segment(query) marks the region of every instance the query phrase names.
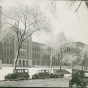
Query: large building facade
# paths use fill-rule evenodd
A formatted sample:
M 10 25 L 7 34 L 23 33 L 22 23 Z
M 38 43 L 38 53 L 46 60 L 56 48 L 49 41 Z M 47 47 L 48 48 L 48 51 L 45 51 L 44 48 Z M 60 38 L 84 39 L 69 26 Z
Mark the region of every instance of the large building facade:
M 32 67 L 30 66 L 35 67 L 48 66 L 49 68 L 50 64 L 50 55 L 48 54 L 43 54 L 42 52 L 42 48 L 43 44 L 37 42 L 29 41 L 25 41 L 25 43 L 24 41 L 20 50 L 19 57 L 17 62 L 17 66 L 20 67 Z M 13 39 L 9 39 L 5 38 L 4 41 L 5 42 L 0 42 L 0 59 L 2 62 L 2 67 L 7 67 L 11 66 L 10 67 L 14 66 L 14 61 L 16 56 L 17 48 L 17 41 L 16 41 Z M 52 66 L 59 66 L 59 60 L 57 60 L 54 58 L 53 57 Z

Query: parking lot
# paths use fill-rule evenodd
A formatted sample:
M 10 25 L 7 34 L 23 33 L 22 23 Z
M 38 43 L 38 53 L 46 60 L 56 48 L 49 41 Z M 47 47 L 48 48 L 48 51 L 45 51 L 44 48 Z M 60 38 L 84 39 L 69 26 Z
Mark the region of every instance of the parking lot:
M 69 87 L 69 79 L 71 79 L 71 77 L 66 77 L 62 78 L 57 78 L 43 79 L 36 79 L 32 80 L 34 79 L 27 80 L 13 81 L 0 81 L 0 87 Z

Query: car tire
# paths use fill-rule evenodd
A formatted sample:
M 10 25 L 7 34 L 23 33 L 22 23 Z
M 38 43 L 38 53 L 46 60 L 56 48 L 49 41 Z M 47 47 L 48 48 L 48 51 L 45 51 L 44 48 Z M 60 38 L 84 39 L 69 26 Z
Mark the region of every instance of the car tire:
M 48 74 L 46 78 L 50 78 L 50 74 L 49 76 Z
M 64 75 L 64 74 L 62 74 L 61 76 L 63 79 Z
M 6 77 L 5 80 L 6 81 L 7 81 Z
M 54 78 L 56 78 L 56 75 L 54 75 Z
M 81 82 L 81 88 L 85 88 L 86 87 L 86 83 L 85 82 Z
M 73 85 L 71 81 L 69 83 L 69 88 L 72 88 Z

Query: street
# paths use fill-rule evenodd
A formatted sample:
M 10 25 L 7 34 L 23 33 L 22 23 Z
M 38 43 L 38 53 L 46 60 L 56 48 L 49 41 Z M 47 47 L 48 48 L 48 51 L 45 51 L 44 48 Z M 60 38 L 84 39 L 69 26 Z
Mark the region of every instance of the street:
M 69 79 L 71 79 L 71 77 L 66 77 L 62 78 L 57 78 L 53 79 L 55 78 L 47 79 L 33 79 L 27 80 L 13 81 L 0 81 L 0 87 L 69 87 Z

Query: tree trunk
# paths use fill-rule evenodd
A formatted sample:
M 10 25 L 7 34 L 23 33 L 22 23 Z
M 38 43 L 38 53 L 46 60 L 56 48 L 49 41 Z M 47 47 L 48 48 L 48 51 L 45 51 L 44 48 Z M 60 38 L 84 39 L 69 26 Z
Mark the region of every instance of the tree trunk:
M 82 66 L 82 71 L 83 69 L 83 64 Z
M 51 74 L 52 66 L 52 49 L 50 52 L 50 72 Z
M 84 68 L 83 69 L 84 64 L 84 60 L 82 63 L 82 71 Z
M 73 64 L 71 60 L 71 69 L 73 69 Z
M 62 58 L 63 58 L 62 54 L 62 50 L 61 48 L 61 53 L 60 64 L 60 70 L 61 72 L 62 64 Z
M 17 63 L 19 55 L 20 47 L 19 47 L 17 51 L 15 60 L 14 65 L 14 69 L 18 68 L 17 67 Z
M 61 72 L 61 67 L 62 67 L 60 64 L 60 70 Z

